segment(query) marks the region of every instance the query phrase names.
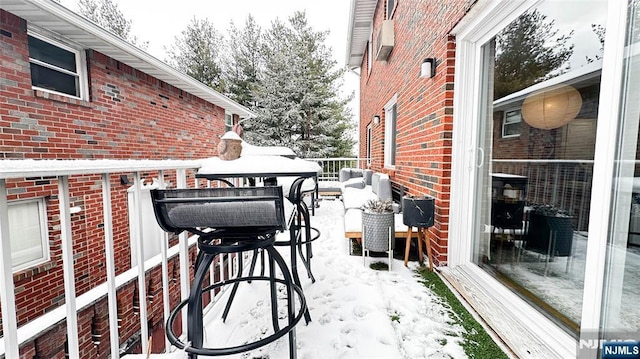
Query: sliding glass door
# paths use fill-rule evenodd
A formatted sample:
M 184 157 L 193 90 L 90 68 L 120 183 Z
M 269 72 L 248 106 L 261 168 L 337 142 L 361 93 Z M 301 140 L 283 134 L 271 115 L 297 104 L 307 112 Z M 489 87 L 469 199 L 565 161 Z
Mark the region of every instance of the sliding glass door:
M 617 130 L 613 178 L 613 197 L 611 209 L 611 225 L 607 239 L 604 290 L 601 325 L 603 329 L 602 338 L 607 339 L 640 339 L 640 307 L 637 302 L 640 297 L 640 149 L 638 145 L 640 121 L 640 5 L 638 1 L 630 1 L 626 30 L 623 65 L 623 73 L 620 103 L 621 107 L 616 126 Z
M 454 144 L 452 172 L 450 275 L 473 284 L 469 298 L 502 336 L 516 340 L 533 338 L 547 344 L 551 352 L 563 357 L 577 356 L 594 359 L 602 355 L 602 340 L 640 339 L 640 310 L 636 302 L 640 295 L 640 65 L 640 1 L 575 1 L 545 0 L 517 2 L 506 1 L 486 3 L 483 11 L 456 30 L 456 99 L 454 109 Z M 496 311 L 505 311 L 505 318 L 491 318 Z
M 572 2 L 542 1 L 497 31 L 493 37 L 481 46 L 480 114 L 478 132 L 482 158 L 477 170 L 475 204 L 476 223 L 472 249 L 472 261 L 577 338 L 580 327 L 587 245 L 591 239 L 588 233 L 597 125 L 607 5 L 605 1 Z

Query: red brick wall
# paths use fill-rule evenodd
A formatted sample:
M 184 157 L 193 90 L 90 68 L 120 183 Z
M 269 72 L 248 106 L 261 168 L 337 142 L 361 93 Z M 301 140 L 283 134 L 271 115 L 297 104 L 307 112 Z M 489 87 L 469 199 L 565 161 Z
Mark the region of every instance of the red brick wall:
M 427 195 L 435 197 L 435 225 L 428 230 L 437 264 L 446 264 L 448 230 L 451 165 L 455 39 L 448 33 L 469 8 L 471 1 L 465 0 L 435 1 L 411 0 L 400 0 L 397 5 L 393 18 L 395 38 L 394 47 L 386 62 L 374 60 L 370 74 L 367 70 L 367 53 L 363 57 L 360 89 L 360 156 L 366 156 L 366 127 L 371 121 L 373 115 L 381 115 L 381 124 L 372 126 L 372 169 L 388 173 L 393 181 L 407 188 L 410 195 Z M 394 169 L 384 168 L 384 105 L 397 93 L 397 133 L 396 164 Z M 420 66 L 426 57 L 435 57 L 437 61 L 435 78 L 420 78 Z M 379 1 L 374 17 L 374 53 L 376 35 L 385 16 L 384 1 Z
M 31 87 L 26 21 L 0 9 L 0 160 L 24 159 L 191 159 L 215 156 L 219 136 L 224 133 L 224 109 L 216 106 L 95 51 L 87 50 L 87 66 L 89 77 L 89 101 L 82 101 L 41 91 L 34 91 Z M 30 178 L 7 181 L 9 200 L 37 197 L 46 199 L 51 261 L 15 274 L 17 315 L 20 325 L 64 304 L 57 180 L 53 178 Z M 76 284 L 77 295 L 84 293 L 105 280 L 104 249 L 101 182 L 100 176 L 71 176 L 70 181 L 72 206 L 82 206 L 82 212 L 72 215 Z M 117 275 L 130 268 L 130 256 L 126 185 L 120 185 L 120 173 L 110 177 L 112 195 L 114 235 Z M 108 351 L 108 327 L 105 323 L 105 301 L 96 304 L 97 309 L 84 310 L 79 316 L 82 355 L 104 357 Z M 32 358 L 34 352 L 42 358 L 62 357 L 66 331 L 61 324 L 34 343 L 26 343 L 21 350 L 21 357 Z M 122 342 L 139 330 L 139 319 L 133 312 L 133 296 L 137 294 L 137 283 L 131 283 L 120 291 L 119 307 L 123 320 L 120 333 Z M 150 310 L 150 318 L 155 328 L 163 320 L 160 296 L 156 295 Z M 146 280 L 154 294 L 161 286 L 159 273 L 156 269 Z M 95 317 L 94 329 L 104 333 L 99 347 L 92 344 L 90 326 Z M 179 297 L 179 287 L 174 284 L 177 295 L 172 292 L 173 306 Z M 166 174 L 165 181 L 175 183 L 175 174 Z M 143 178 L 157 177 L 158 173 L 142 173 Z M 178 272 L 178 261 L 173 261 L 169 266 Z M 193 183 L 194 172 L 188 172 L 188 183 Z

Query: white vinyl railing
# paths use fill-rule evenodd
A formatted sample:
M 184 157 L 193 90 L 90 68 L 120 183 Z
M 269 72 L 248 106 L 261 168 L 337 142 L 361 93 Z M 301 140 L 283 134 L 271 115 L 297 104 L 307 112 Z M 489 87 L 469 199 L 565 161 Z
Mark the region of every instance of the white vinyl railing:
M 80 359 L 79 336 L 78 313 L 101 298 L 107 297 L 109 317 L 110 352 L 112 358 L 120 357 L 118 325 L 117 290 L 127 283 L 137 279 L 139 310 L 140 336 L 142 352 L 146 353 L 149 344 L 147 300 L 145 277 L 152 268 L 160 266 L 162 273 L 164 323 L 169 314 L 169 285 L 168 262 L 171 257 L 179 256 L 180 280 L 180 295 L 183 300 L 188 297 L 190 280 L 189 250 L 195 242 L 195 238 L 188 238 L 184 231 L 178 238 L 178 245 L 168 248 L 168 238 L 166 233 L 162 233 L 160 254 L 145 261 L 142 226 L 136 226 L 139 233 L 133 233 L 137 263 L 142 263 L 116 276 L 112 199 L 110 178 L 112 174 L 133 173 L 135 181 L 134 202 L 140 205 L 141 173 L 157 173 L 162 187 L 166 171 L 176 178 L 176 188 L 187 188 L 186 170 L 198 169 L 199 163 L 194 161 L 94 160 L 0 160 L 0 259 L 0 296 L 3 336 L 0 342 L 0 354 L 8 358 L 18 358 L 20 345 L 34 340 L 56 324 L 66 320 L 68 357 Z M 56 178 L 58 200 L 65 304 L 19 327 L 18 323 L 9 234 L 8 197 L 7 182 L 13 187 L 29 178 L 39 177 Z M 105 247 L 106 280 L 79 296 L 76 295 L 76 284 L 72 238 L 77 234 L 72 232 L 70 206 L 72 190 L 69 179 L 77 176 L 96 175 L 101 177 L 102 197 L 102 213 Z M 237 270 L 237 261 L 227 260 L 228 268 L 223 268 L 223 261 L 211 268 L 211 282 L 217 270 L 220 280 L 233 276 Z M 137 222 L 141 221 L 142 211 L 137 208 Z M 181 323 L 186 323 L 185 310 Z M 197 187 L 197 181 L 193 182 L 192 187 Z
M 146 298 L 153 293 L 146 293 L 145 277 L 152 268 L 161 268 L 164 323 L 170 312 L 169 295 L 170 281 L 174 281 L 176 276 L 169 276 L 168 262 L 177 256 L 179 260 L 180 296 L 183 300 L 188 297 L 190 284 L 190 260 L 189 251 L 193 249 L 195 238 L 188 238 L 184 231 L 177 239 L 177 245 L 168 248 L 168 235 L 162 231 L 160 254 L 145 260 L 142 233 L 132 233 L 136 263 L 144 263 L 116 275 L 111 180 L 119 174 L 133 174 L 135 184 L 134 203 L 140 203 L 141 177 L 149 173 L 158 174 L 160 187 L 164 187 L 164 177 L 176 179 L 172 186 L 177 188 L 198 187 L 198 181 L 188 182 L 187 170 L 191 173 L 201 165 L 196 161 L 90 160 L 4 160 L 0 162 L 0 296 L 3 336 L 0 341 L 0 354 L 7 358 L 18 358 L 20 345 L 33 341 L 54 326 L 66 320 L 68 343 L 68 358 L 80 358 L 78 313 L 105 296 L 108 301 L 110 348 L 111 358 L 120 357 L 117 294 L 118 289 L 133 281 L 138 281 L 139 322 L 142 353 L 148 352 L 148 311 Z M 37 177 L 51 178 L 53 183 L 57 183 L 57 190 L 59 213 L 65 304 L 19 327 L 18 323 L 9 234 L 8 191 L 15 191 L 16 184 Z M 71 223 L 71 196 L 78 181 L 74 180 L 78 176 L 94 175 L 100 178 L 102 209 L 90 212 L 85 210 L 86 215 L 100 212 L 104 235 L 106 280 L 77 297 L 73 247 L 74 232 Z M 578 163 L 546 163 L 520 162 L 512 160 L 493 160 L 494 171 L 525 176 L 529 179 L 528 201 L 553 203 L 573 211 L 582 219 L 583 208 L 589 208 L 577 199 L 590 197 L 592 171 L 592 163 L 585 161 Z M 367 159 L 355 158 L 309 158 L 321 165 L 323 172 L 318 178 L 321 182 L 337 180 L 340 169 L 347 167 L 354 168 L 366 168 Z M 212 283 L 216 277 L 222 280 L 236 275 L 238 265 L 236 258 L 225 261 L 220 260 L 216 266 L 212 266 L 210 276 Z M 138 209 L 136 221 L 140 222 L 142 210 Z M 186 313 L 183 312 L 182 323 L 186 323 Z M 184 325 L 182 334 L 187 335 Z M 142 226 L 133 226 L 141 231 Z M 170 345 L 165 341 L 165 349 Z M 242 261 L 250 259 L 243 256 Z
M 357 168 L 364 169 L 370 161 L 366 158 L 344 157 L 346 158 L 306 158 L 306 160 L 318 162 L 323 170 L 322 174 L 318 176 L 318 181 L 337 181 L 340 169 L 345 168 Z
M 161 243 L 160 254 L 152 257 L 146 256 L 142 231 L 142 210 L 138 207 L 130 218 L 132 228 L 138 228 L 131 235 L 131 243 L 136 263 L 144 263 L 116 275 L 114 233 L 114 211 L 112 203 L 112 181 L 120 175 L 134 175 L 133 203 L 141 204 L 141 181 L 150 173 L 156 175 L 163 189 L 165 177 L 176 180 L 171 186 L 178 188 L 198 187 L 198 181 L 186 175 L 188 170 L 192 174 L 201 164 L 196 161 L 167 160 L 163 161 L 131 160 L 2 160 L 0 164 L 0 297 L 3 336 L 0 340 L 0 356 L 18 359 L 21 346 L 34 341 L 56 325 L 66 321 L 68 358 L 81 358 L 80 338 L 87 333 L 79 333 L 78 313 L 105 297 L 108 302 L 110 346 L 111 357 L 116 358 L 121 356 L 117 290 L 133 281 L 137 281 L 137 292 L 141 351 L 146 354 L 148 350 L 149 339 L 147 298 L 154 293 L 147 293 L 146 279 L 153 268 L 161 268 L 164 324 L 170 314 L 169 294 L 170 282 L 176 279 L 169 276 L 168 262 L 177 256 L 179 260 L 180 296 L 182 301 L 188 297 L 190 286 L 190 260 L 189 251 L 193 249 L 195 238 L 188 238 L 185 231 L 178 236 L 177 245 L 168 248 L 168 234 L 161 232 L 159 239 Z M 15 193 L 16 186 L 25 186 L 23 193 L 29 197 L 29 180 L 38 177 L 50 179 L 52 184 L 57 184 L 57 191 L 54 186 L 51 195 L 58 198 L 61 249 L 62 253 L 59 264 L 63 270 L 64 295 L 65 301 L 63 305 L 18 327 L 15 286 L 9 236 L 8 193 Z M 84 216 L 101 215 L 99 222 L 103 223 L 106 279 L 78 296 L 76 292 L 77 281 L 74 264 L 73 239 L 80 237 L 73 230 L 71 207 L 80 176 L 95 176 L 99 185 L 96 194 L 101 195 L 102 207 L 91 211 L 84 210 Z M 356 158 L 314 158 L 324 169 L 318 180 L 337 180 L 341 167 L 365 168 L 368 160 Z M 235 276 L 238 268 L 237 257 L 218 261 L 218 265 L 212 267 L 210 274 L 211 282 L 217 277 L 221 280 Z M 182 323 L 186 323 L 186 309 L 182 314 Z M 212 293 L 212 304 L 220 294 Z M 165 338 L 165 348 L 171 347 Z M 185 325 L 181 335 L 186 336 Z M 244 255 L 243 262 L 251 259 Z M 189 177 L 194 183 L 187 183 Z

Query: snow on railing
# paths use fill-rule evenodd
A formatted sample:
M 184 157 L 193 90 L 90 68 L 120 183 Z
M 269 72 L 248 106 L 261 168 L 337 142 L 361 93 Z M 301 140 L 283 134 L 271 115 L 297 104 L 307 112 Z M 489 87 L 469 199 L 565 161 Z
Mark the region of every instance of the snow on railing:
M 116 276 L 114 236 L 114 223 L 111 190 L 115 176 L 121 175 L 126 183 L 127 175 L 133 173 L 135 184 L 141 183 L 143 175 L 157 174 L 162 187 L 165 177 L 175 179 L 176 188 L 187 188 L 187 171 L 192 171 L 200 166 L 199 162 L 170 160 L 162 161 L 132 160 L 3 160 L 0 170 L 0 297 L 3 337 L 0 341 L 0 354 L 8 358 L 18 358 L 21 345 L 32 341 L 53 326 L 66 320 L 68 357 L 80 358 L 79 332 L 78 313 L 106 295 L 108 302 L 111 358 L 119 357 L 120 345 L 118 329 L 118 307 L 117 290 L 127 283 L 137 279 L 141 350 L 146 353 L 149 343 L 147 301 L 139 298 L 152 298 L 156 293 L 147 293 L 146 277 L 152 268 L 161 266 L 164 323 L 169 314 L 169 283 L 170 279 L 167 264 L 171 257 L 179 256 L 180 296 L 183 300 L 188 297 L 190 280 L 189 249 L 195 242 L 183 232 L 178 238 L 178 244 L 169 249 L 167 233 L 161 233 L 161 253 L 145 261 L 142 226 L 137 226 L 139 233 L 133 233 L 137 263 L 144 263 L 144 266 L 136 266 Z M 51 186 L 49 196 L 58 198 L 59 223 L 65 304 L 19 327 L 18 323 L 9 231 L 9 217 L 8 212 L 9 198 L 29 196 L 33 188 L 27 188 L 34 178 L 46 178 L 50 183 L 57 184 L 57 191 Z M 105 255 L 106 280 L 77 297 L 76 292 L 77 280 L 74 267 L 73 238 L 77 238 L 71 223 L 72 194 L 76 190 L 74 186 L 85 185 L 74 176 L 94 176 L 100 179 L 102 210 L 88 211 L 85 205 L 84 212 L 86 217 L 98 212 L 101 217 L 97 221 L 103 223 Z M 223 268 L 224 260 L 211 268 L 211 278 L 224 279 L 234 275 L 238 268 L 235 259 L 227 261 L 228 268 Z M 134 202 L 140 205 L 140 186 L 135 185 Z M 139 206 L 137 221 L 141 221 L 141 211 Z M 186 314 L 183 310 L 182 323 L 186 323 Z M 199 181 L 195 180 L 192 187 L 197 187 Z M 164 348 L 170 348 L 167 341 Z

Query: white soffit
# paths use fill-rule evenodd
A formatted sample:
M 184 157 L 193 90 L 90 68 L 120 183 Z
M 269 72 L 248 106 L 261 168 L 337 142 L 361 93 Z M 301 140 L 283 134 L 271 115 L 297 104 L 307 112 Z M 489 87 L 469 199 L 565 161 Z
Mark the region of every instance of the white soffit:
M 257 116 L 254 112 L 223 95 L 193 78 L 179 71 L 135 46 L 99 26 L 93 22 L 52 0 L 0 0 L 0 8 L 24 19 L 36 26 L 58 34 L 63 37 L 81 45 L 88 49 L 93 49 L 180 89 L 218 106 L 243 118 Z
M 362 61 L 367 45 L 372 28 L 373 18 L 377 4 L 377 0 L 351 0 L 351 8 L 349 20 L 346 57 L 346 63 L 349 68 L 353 69 L 361 66 Z

